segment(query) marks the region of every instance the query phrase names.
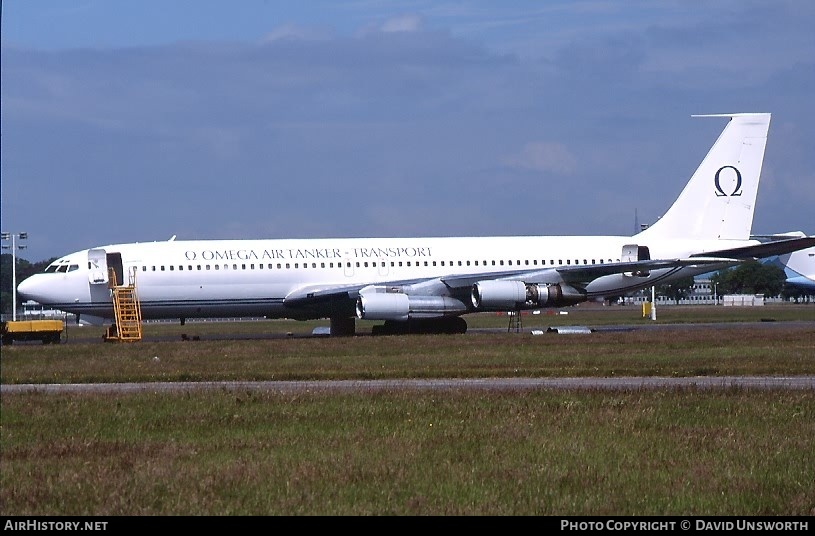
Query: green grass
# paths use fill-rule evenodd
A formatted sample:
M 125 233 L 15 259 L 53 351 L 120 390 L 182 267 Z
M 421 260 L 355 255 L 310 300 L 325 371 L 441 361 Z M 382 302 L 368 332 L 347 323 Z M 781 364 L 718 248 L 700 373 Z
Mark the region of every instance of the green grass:
M 371 515 L 808 515 L 815 504 L 815 395 L 811 392 L 751 392 L 735 389 L 713 392 L 675 390 L 639 392 L 556 392 L 478 393 L 472 392 L 279 395 L 265 391 L 102 396 L 18 395 L 3 398 L 3 488 L 0 493 L 5 513 L 17 515 Z
M 815 515 L 815 391 L 673 388 L 658 390 L 616 391 L 588 390 L 307 392 L 291 393 L 245 389 L 131 394 L 4 393 L 0 402 L 0 504 L 5 515 L 688 515 Z M 675 327 L 653 330 L 596 332 L 588 335 L 529 335 L 532 321 L 524 318 L 524 333 L 488 332 L 457 336 L 237 339 L 228 335 L 277 328 L 283 333 L 304 325 L 279 321 L 208 325 L 147 325 L 145 335 L 156 339 L 132 343 L 106 343 L 74 326 L 65 345 L 18 344 L 2 348 L 0 374 L 3 384 L 22 383 L 443 377 L 580 376 L 815 375 L 815 328 L 811 324 L 733 325 L 717 329 Z M 640 311 L 614 309 L 551 316 L 541 326 L 571 317 L 565 324 L 636 323 Z M 775 311 L 768 307 L 740 321 L 813 319 L 811 305 Z M 732 322 L 721 311 L 685 310 L 706 322 Z M 506 316 L 470 319 L 471 325 L 498 321 L 506 329 Z M 180 333 L 200 336 L 199 341 L 181 341 Z M 680 309 L 672 323 L 685 324 Z M 670 316 L 665 307 L 657 313 L 660 319 Z
M 366 379 L 453 377 L 463 378 L 529 376 L 535 377 L 602 376 L 790 375 L 815 374 L 815 324 L 773 325 L 770 330 L 736 324 L 726 328 L 615 331 L 568 335 L 490 332 L 461 335 L 422 335 L 375 337 L 239 339 L 211 337 L 196 341 L 166 340 L 145 340 L 134 343 L 71 342 L 63 345 L 16 344 L 2 349 L 1 383 L 92 383 L 99 382 Z
M 604 306 L 592 303 L 585 303 L 572 307 L 542 310 L 539 315 L 525 312 L 521 315 L 522 330 L 528 333 L 531 329 L 544 329 L 553 326 L 584 325 L 595 329 L 611 325 L 642 326 L 701 323 L 731 323 L 774 321 L 815 321 L 815 303 L 797 304 L 791 303 L 773 304 L 760 307 L 688 306 L 657 306 L 657 320 L 643 317 L 641 306 Z M 290 334 L 294 336 L 307 335 L 316 327 L 328 327 L 328 320 L 301 321 L 287 320 L 259 320 L 222 322 L 190 321 L 183 326 L 178 322 L 149 322 L 144 324 L 144 337 L 163 337 L 180 339 L 182 334 L 192 337 L 209 338 L 230 334 L 238 336 L 256 334 Z M 463 316 L 472 330 L 485 328 L 505 330 L 510 326 L 510 318 L 504 313 L 480 313 Z M 79 326 L 68 324 L 67 335 L 62 338 L 70 342 L 77 340 L 99 342 L 105 333 L 105 327 Z M 357 320 L 357 334 L 370 334 L 373 326 L 382 322 Z

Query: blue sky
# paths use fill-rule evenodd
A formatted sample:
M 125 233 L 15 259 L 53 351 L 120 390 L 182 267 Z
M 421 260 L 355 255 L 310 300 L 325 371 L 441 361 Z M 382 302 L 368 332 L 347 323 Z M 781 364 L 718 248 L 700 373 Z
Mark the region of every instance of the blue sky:
M 545 234 L 632 234 L 636 222 L 651 223 L 669 207 L 724 126 L 723 119 L 691 119 L 692 113 L 773 112 L 753 230 L 757 234 L 799 230 L 815 235 L 815 3 L 807 1 L 426 1 L 238 1 L 5 0 L 2 4 L 2 230 L 29 233 L 28 249 L 20 256 L 34 262 L 89 247 L 121 242 L 178 239 Z

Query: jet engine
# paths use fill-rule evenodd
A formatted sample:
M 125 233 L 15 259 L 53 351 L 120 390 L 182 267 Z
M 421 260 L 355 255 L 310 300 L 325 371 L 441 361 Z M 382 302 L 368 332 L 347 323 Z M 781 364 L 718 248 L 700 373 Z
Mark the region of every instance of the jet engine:
M 509 310 L 547 306 L 554 307 L 575 304 L 586 300 L 586 296 L 582 293 L 570 286 L 561 284 L 528 284 L 521 281 L 481 281 L 473 284 L 471 297 L 473 306 L 480 310 Z
M 378 292 L 374 293 L 361 294 L 356 303 L 356 314 L 359 319 L 374 320 L 397 320 L 402 321 L 414 318 L 434 318 L 446 316 L 455 316 L 465 313 L 467 309 L 463 302 L 451 297 L 445 296 L 411 295 L 395 292 Z

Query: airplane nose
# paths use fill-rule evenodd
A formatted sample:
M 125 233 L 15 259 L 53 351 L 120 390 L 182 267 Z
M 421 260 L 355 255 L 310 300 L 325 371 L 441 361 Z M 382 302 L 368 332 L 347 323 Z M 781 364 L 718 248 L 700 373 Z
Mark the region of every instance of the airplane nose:
M 37 298 L 41 292 L 38 291 L 41 287 L 37 280 L 37 276 L 35 275 L 25 279 L 18 285 L 17 290 L 18 294 L 22 300 L 26 301 L 29 300 L 39 301 Z
M 86 278 L 80 276 L 71 278 L 70 274 L 66 275 L 49 273 L 42 273 L 30 276 L 18 285 L 17 291 L 22 301 L 33 301 L 43 305 L 51 306 L 60 309 L 71 304 L 89 300 L 89 290 Z

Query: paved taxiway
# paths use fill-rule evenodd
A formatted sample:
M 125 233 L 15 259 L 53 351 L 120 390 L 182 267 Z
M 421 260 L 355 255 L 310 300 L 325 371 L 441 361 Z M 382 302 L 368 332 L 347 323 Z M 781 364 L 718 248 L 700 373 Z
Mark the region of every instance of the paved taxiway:
M 638 324 L 634 325 L 620 324 L 604 325 L 587 328 L 587 332 L 623 332 L 645 330 L 667 331 L 678 330 L 711 329 L 769 330 L 782 327 L 807 328 L 815 329 L 815 320 L 806 320 L 775 322 L 770 320 L 757 322 L 656 324 Z M 200 340 L 262 340 L 292 338 L 322 338 L 330 336 L 326 332 L 293 334 L 281 331 L 257 332 L 245 334 L 228 333 L 228 327 L 225 334 L 210 334 L 200 337 Z M 509 330 L 505 327 L 485 328 L 468 328 L 467 335 L 514 332 L 520 335 L 529 335 L 535 331 L 548 336 L 556 336 L 559 329 L 564 333 L 568 332 L 570 327 L 584 327 L 582 326 L 557 326 L 553 327 L 541 326 L 537 321 L 534 325 L 524 325 L 518 330 L 513 329 Z M 69 334 L 63 337 L 62 344 L 98 342 L 104 342 L 100 336 L 89 337 L 81 332 L 81 328 L 71 327 Z M 142 340 L 155 342 L 180 340 L 178 335 L 173 336 L 145 336 Z M 374 336 L 368 333 L 359 333 L 355 336 Z M 38 340 L 20 344 L 41 344 Z M 195 343 L 199 338 L 194 339 L 185 339 Z
M 519 390 L 542 389 L 631 390 L 675 388 L 688 389 L 712 389 L 731 388 L 754 389 L 804 389 L 815 390 L 815 376 L 772 377 L 768 376 L 725 376 L 721 377 L 632 377 L 596 378 L 588 377 L 554 378 L 411 379 L 369 380 L 271 381 L 249 382 L 240 381 L 224 382 L 174 382 L 71 384 L 0 384 L 0 393 L 40 392 L 45 393 L 113 393 L 178 392 L 198 390 L 260 390 L 285 393 L 296 392 L 340 391 L 429 390 Z M 766 322 L 630 325 L 612 325 L 597 327 L 591 331 L 609 331 L 715 329 L 772 329 L 778 327 L 814 327 L 815 321 L 793 321 L 789 322 Z M 265 339 L 291 336 L 281 333 L 265 333 L 267 334 L 208 336 L 207 341 L 222 338 L 247 339 Z M 468 334 L 507 331 L 499 328 L 468 329 Z M 325 335 L 298 335 L 295 337 L 325 337 Z M 524 327 L 520 335 L 529 334 L 531 328 Z M 565 336 L 546 332 L 543 336 Z M 82 338 L 74 338 L 72 342 L 79 342 Z M 153 340 L 167 340 L 164 336 Z M 565 335 L 579 337 L 584 335 Z
M 422 379 L 279 381 L 175 382 L 78 384 L 20 384 L 0 386 L 1 394 L 28 392 L 51 393 L 130 393 L 183 392 L 207 390 L 225 390 L 236 391 L 259 390 L 284 393 L 331 391 L 365 391 L 369 392 L 403 390 L 493 390 L 573 389 L 596 390 L 639 390 L 673 388 L 690 389 L 714 389 L 729 388 L 752 389 L 804 389 L 815 390 L 815 376 L 766 377 L 762 376 L 724 376 L 720 377 L 636 377 L 594 378 L 590 377 L 568 378 L 491 378 L 469 379 Z

